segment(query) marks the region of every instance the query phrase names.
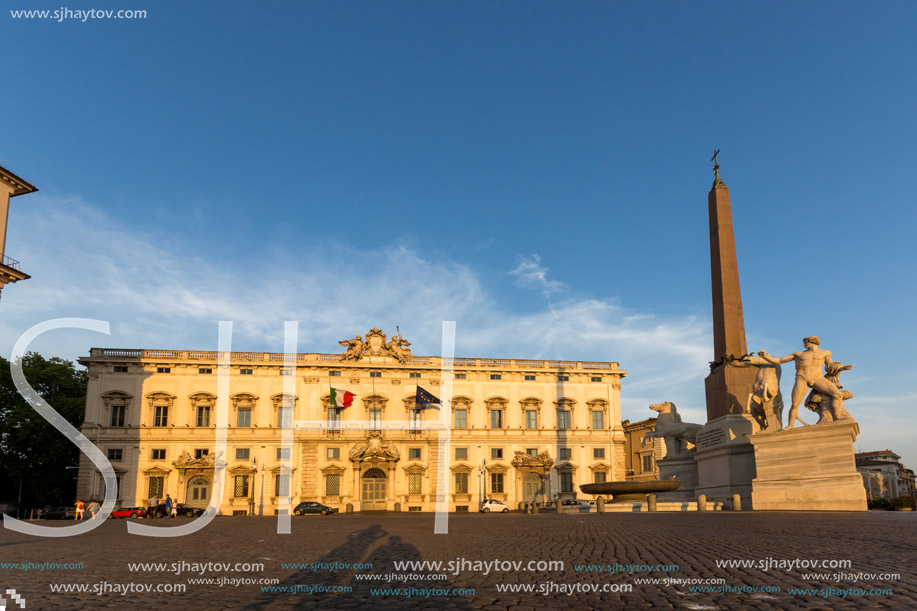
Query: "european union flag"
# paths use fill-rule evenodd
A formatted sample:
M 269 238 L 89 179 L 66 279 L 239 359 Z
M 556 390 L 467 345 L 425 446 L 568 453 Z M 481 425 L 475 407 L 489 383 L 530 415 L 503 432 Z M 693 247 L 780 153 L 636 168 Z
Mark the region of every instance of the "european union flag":
M 436 397 L 429 392 L 419 386 L 418 386 L 416 391 L 415 400 L 415 409 L 425 409 L 429 407 L 440 407 L 441 403 L 440 399 Z

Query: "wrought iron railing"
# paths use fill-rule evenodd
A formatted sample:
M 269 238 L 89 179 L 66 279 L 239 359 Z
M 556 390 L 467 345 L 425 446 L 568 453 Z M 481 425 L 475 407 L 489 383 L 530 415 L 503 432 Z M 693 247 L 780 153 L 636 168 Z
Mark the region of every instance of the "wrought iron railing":
M 2 264 L 7 267 L 14 269 L 21 272 L 20 262 L 4 255 L 2 258 Z

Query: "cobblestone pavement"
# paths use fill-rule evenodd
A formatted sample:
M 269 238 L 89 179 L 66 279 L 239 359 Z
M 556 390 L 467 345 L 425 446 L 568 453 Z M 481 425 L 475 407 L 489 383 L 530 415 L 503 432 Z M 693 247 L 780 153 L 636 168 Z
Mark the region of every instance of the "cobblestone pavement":
M 915 513 L 907 512 L 875 512 L 851 514 L 762 512 L 708 513 L 495 515 L 451 514 L 448 535 L 433 535 L 433 514 L 354 514 L 294 517 L 292 535 L 278 535 L 276 518 L 220 517 L 196 534 L 171 539 L 127 535 L 126 522 L 109 520 L 89 534 L 67 538 L 35 538 L 0 529 L 0 589 L 9 610 L 19 608 L 5 591 L 14 588 L 28 609 L 130 608 L 157 609 L 341 609 L 356 610 L 419 609 L 553 610 L 562 609 L 682 609 L 696 611 L 751 609 L 917 609 Z M 394 561 L 522 561 L 523 571 L 465 565 L 458 570 L 396 569 Z M 850 561 L 844 568 L 787 568 L 787 560 Z M 165 588 L 184 585 L 186 592 L 118 593 L 122 584 Z M 264 568 L 254 571 L 192 566 L 196 563 L 262 563 Z M 83 563 L 78 569 L 10 567 L 10 563 Z M 128 562 L 185 563 L 180 573 L 166 566 L 131 571 Z M 564 561 L 563 569 L 536 566 L 524 571 L 528 561 Z M 717 560 L 748 560 L 755 566 L 721 568 Z M 53 593 L 51 588 L 82 584 L 88 592 Z M 232 580 L 277 580 L 275 584 L 249 583 L 234 586 Z M 721 583 L 672 583 L 684 580 L 723 579 Z M 144 523 L 169 527 L 187 519 Z M 283 563 L 301 563 L 299 568 L 284 567 Z M 631 591 L 601 591 L 628 587 Z M 362 562 L 363 568 L 343 566 Z

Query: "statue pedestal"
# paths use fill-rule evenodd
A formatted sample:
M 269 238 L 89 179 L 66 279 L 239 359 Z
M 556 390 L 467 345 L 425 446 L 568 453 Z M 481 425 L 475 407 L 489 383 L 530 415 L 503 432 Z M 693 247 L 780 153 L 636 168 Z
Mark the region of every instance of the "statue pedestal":
M 756 510 L 796 510 L 863 511 L 867 509 L 866 494 L 862 478 L 856 470 L 853 444 L 859 431 L 856 421 L 847 420 L 836 423 L 790 429 L 776 432 L 759 433 L 751 437 L 758 473 L 753 482 L 752 507 Z
M 756 477 L 755 453 L 748 437 L 760 428 L 748 414 L 730 414 L 711 421 L 698 431 L 696 437 L 696 453 L 694 459 L 697 465 L 698 483 L 694 490 L 696 495 L 705 494 L 709 501 L 731 501 L 734 494 L 739 494 L 745 507 L 751 507 L 752 480 Z
M 657 494 L 660 501 L 692 500 L 696 498 L 695 489 L 698 484 L 698 468 L 693 453 L 673 458 L 667 457 L 657 461 L 660 473 L 659 480 L 669 480 L 674 479 L 681 483 L 680 487 L 674 491 Z

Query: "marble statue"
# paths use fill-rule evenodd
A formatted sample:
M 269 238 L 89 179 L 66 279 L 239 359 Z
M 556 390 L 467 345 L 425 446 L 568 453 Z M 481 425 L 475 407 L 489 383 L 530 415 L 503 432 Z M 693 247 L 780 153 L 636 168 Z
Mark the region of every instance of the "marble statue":
M 757 366 L 757 373 L 744 412 L 750 414 L 758 423 L 761 428 L 772 432 L 782 430 L 782 417 L 784 405 L 779 385 L 782 371 L 781 365 L 771 363 L 759 356 L 747 355 L 740 360 L 731 364 L 735 366 Z
M 839 407 L 832 397 L 823 394 L 813 389 L 807 397 L 804 403 L 807 408 L 818 414 L 819 418 L 817 424 L 822 424 L 840 420 L 844 420 L 853 418 L 845 409 L 842 402 Z M 838 379 L 841 372 L 851 369 L 854 365 L 846 365 L 836 362 L 830 362 L 825 365 L 825 378 L 839 389 L 844 400 L 853 398 L 852 392 L 844 390 Z
M 775 365 L 795 361 L 796 375 L 791 397 L 791 405 L 786 428 L 793 428 L 798 417 L 798 409 L 804 398 L 806 390 L 810 388 L 822 395 L 830 405 L 826 406 L 835 420 L 851 419 L 850 414 L 846 412 L 843 401 L 854 396 L 848 391 L 841 392 L 836 383 L 837 375 L 832 382 L 822 374 L 822 366 L 827 372 L 832 361 L 832 356 L 830 351 L 819 348 L 820 339 L 814 335 L 803 339 L 804 350 L 798 351 L 779 359 L 762 350 L 758 353 L 761 358 Z M 851 364 L 844 369 L 852 368 Z
M 389 342 L 385 344 L 385 351 L 395 358 L 401 363 L 405 363 L 408 356 L 411 356 L 410 348 L 406 347 L 412 345 L 399 334 L 395 334 Z
M 339 341 L 339 345 L 348 347 L 341 360 L 359 360 L 367 346 L 360 335 L 356 335 L 357 336 L 353 339 Z
M 677 457 L 687 452 L 687 443 L 694 444 L 697 431 L 703 426 L 701 424 L 683 423 L 675 405 L 669 401 L 665 403 L 650 405 L 650 409 L 659 413 L 654 430 L 645 434 L 641 442 L 641 446 L 645 446 L 648 438 L 663 438 L 666 446 L 666 458 L 672 458 Z

